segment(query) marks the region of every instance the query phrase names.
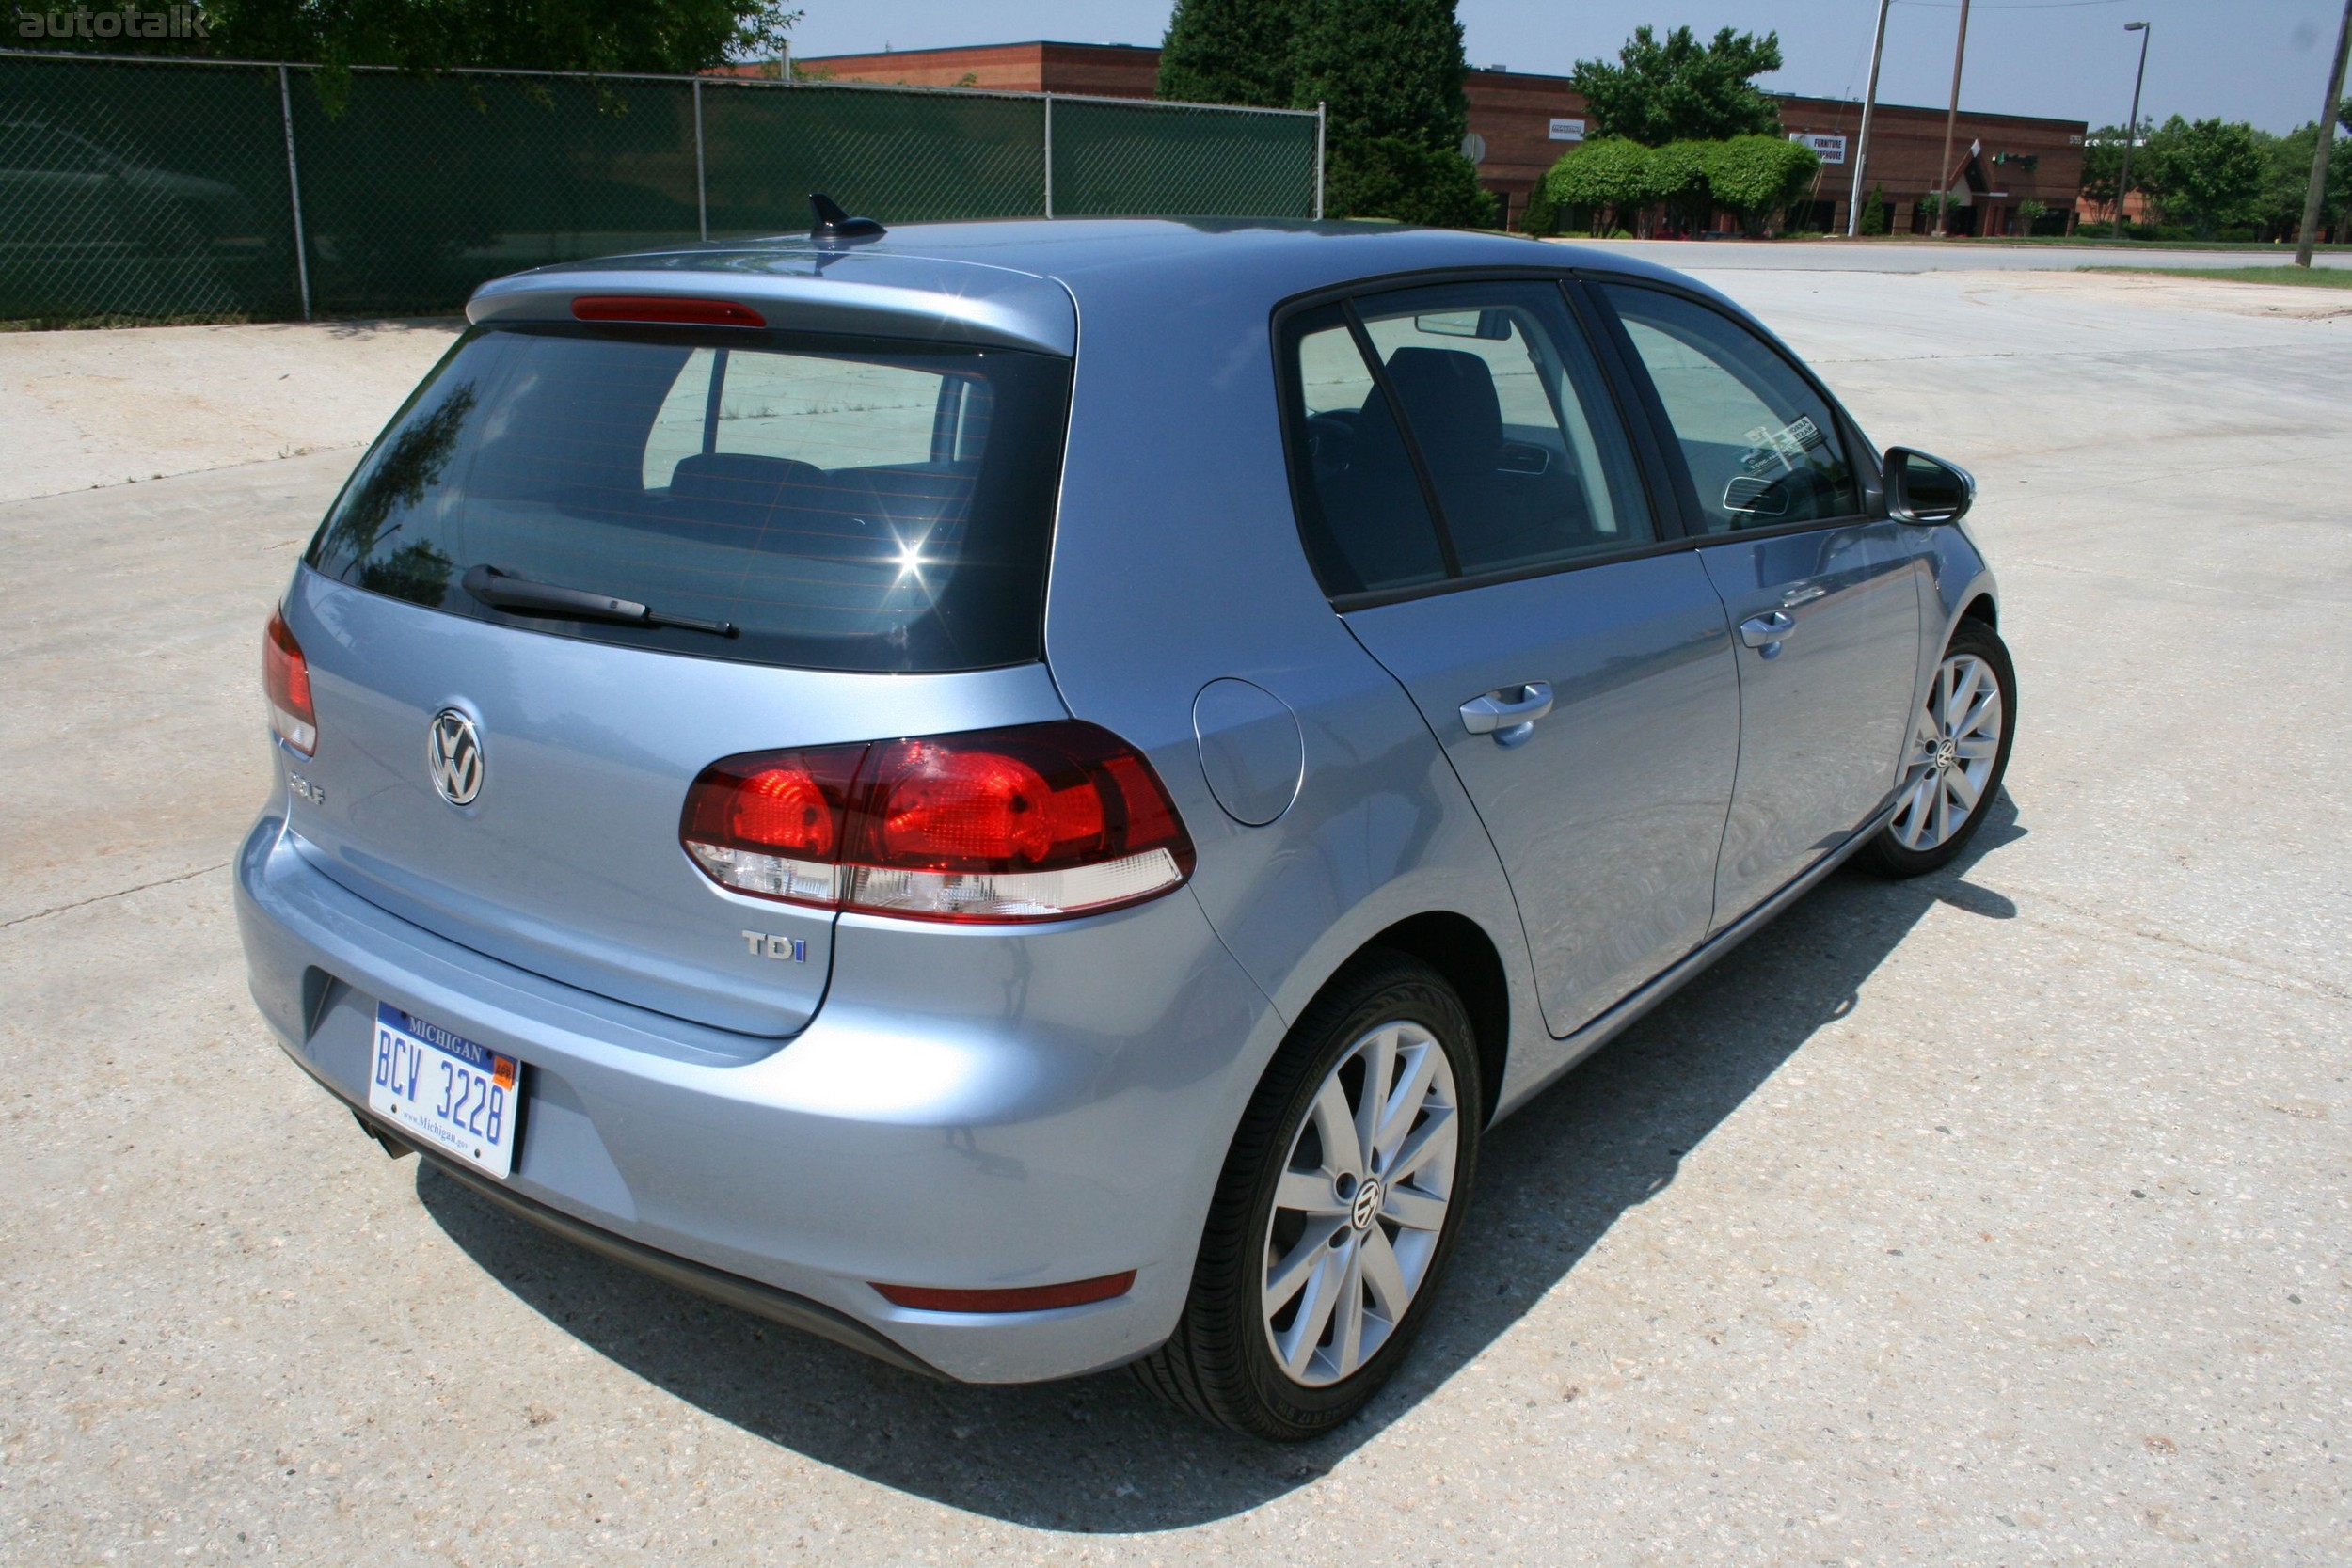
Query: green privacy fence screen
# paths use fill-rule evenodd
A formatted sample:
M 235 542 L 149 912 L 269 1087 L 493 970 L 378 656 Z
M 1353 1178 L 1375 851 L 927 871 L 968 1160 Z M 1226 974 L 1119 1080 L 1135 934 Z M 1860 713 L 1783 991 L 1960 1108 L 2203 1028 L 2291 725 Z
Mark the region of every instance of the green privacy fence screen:
M 1051 215 L 1316 216 L 1321 199 L 1321 123 L 1314 114 L 1098 99 L 696 78 L 354 71 L 340 113 L 326 112 L 311 67 L 0 53 L 0 320 L 246 315 L 256 319 L 453 310 L 483 280 L 531 265 L 684 241 L 803 230 L 812 189 L 884 221 Z

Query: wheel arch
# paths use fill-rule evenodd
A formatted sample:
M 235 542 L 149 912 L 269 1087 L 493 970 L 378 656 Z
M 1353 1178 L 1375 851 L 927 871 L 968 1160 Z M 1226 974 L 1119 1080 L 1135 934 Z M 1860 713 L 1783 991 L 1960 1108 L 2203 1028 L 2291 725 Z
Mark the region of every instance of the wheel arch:
M 1482 1083 L 1481 1125 L 1493 1121 L 1510 1053 L 1511 1001 L 1507 973 L 1502 957 L 1486 930 L 1468 916 L 1450 911 L 1427 911 L 1389 925 L 1359 945 L 1316 992 L 1318 997 L 1340 980 L 1356 960 L 1375 950 L 1399 952 L 1427 964 L 1447 980 L 1461 999 L 1472 1023 Z

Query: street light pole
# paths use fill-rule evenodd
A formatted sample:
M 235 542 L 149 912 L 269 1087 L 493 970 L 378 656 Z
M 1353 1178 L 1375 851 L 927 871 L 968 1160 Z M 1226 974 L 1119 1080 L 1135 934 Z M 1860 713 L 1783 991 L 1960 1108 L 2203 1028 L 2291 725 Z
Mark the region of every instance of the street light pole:
M 1879 82 L 1890 0 L 1880 0 L 1867 87 L 1859 128 L 1847 233 L 1849 238 L 1856 237 L 1864 197 L 1871 125 Z
M 2137 138 L 2139 106 L 2149 41 L 2153 29 L 2147 22 L 2130 22 L 2125 24 L 2125 31 L 2140 31 L 2142 44 L 2135 84 L 2130 119 L 2126 127 L 2122 168 L 2117 190 L 2113 236 L 2121 240 L 2122 233 L 2124 202 L 2130 188 L 2129 177 L 2132 150 Z
M 1969 0 L 1961 0 L 1959 28 L 1947 119 L 1939 175 L 1940 185 L 1937 194 L 1937 217 L 1934 237 L 1946 238 L 1950 199 L 1951 150 L 1955 131 L 1969 13 Z
M 2352 52 L 2352 0 L 2346 0 L 2345 13 L 2340 29 L 2326 102 L 2320 117 L 2312 170 L 2298 240 L 2296 265 L 2307 268 L 2312 265 L 2316 230 L 2323 208 L 2328 166 L 2344 87 L 2348 52 Z

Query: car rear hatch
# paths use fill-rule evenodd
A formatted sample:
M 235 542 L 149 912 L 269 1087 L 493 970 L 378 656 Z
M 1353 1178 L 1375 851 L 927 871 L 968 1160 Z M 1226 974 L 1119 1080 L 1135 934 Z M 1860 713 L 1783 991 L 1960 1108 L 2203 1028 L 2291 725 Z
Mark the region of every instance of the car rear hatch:
M 766 252 L 660 258 L 526 275 L 478 295 L 470 329 L 366 455 L 315 538 L 283 609 L 316 717 L 311 754 L 285 741 L 291 829 L 314 865 L 357 894 L 452 941 L 556 980 L 714 1027 L 771 1037 L 797 1032 L 820 1004 L 829 969 L 832 911 L 722 888 L 681 845 L 681 813 L 696 776 L 732 754 L 1055 721 L 1067 716 L 1041 660 L 1043 586 L 1067 408 L 1074 319 L 1059 286 L 1025 275 L 907 258 Z

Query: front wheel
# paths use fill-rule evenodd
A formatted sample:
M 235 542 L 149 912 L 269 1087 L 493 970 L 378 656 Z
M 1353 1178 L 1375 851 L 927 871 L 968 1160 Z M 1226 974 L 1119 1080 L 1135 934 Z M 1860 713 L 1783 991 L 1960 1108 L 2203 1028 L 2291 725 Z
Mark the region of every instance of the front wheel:
M 1438 974 L 1404 955 L 1375 954 L 1359 960 L 1307 1012 L 1268 1071 L 1234 1140 L 1209 1214 L 1187 1306 L 1169 1342 L 1135 1366 L 1139 1381 L 1170 1402 L 1242 1433 L 1281 1442 L 1313 1438 L 1355 1416 L 1394 1371 L 1425 1314 L 1457 1235 L 1474 1166 L 1483 1098 L 1473 1032 L 1460 999 Z
M 1898 877 L 1918 876 L 1951 862 L 1980 827 L 2005 774 L 2013 736 L 2017 701 L 2013 665 L 2006 646 L 1990 625 L 1968 618 L 1960 624 L 1941 660 L 1908 740 L 1895 814 L 1869 849 L 1870 860 L 1883 872 Z

